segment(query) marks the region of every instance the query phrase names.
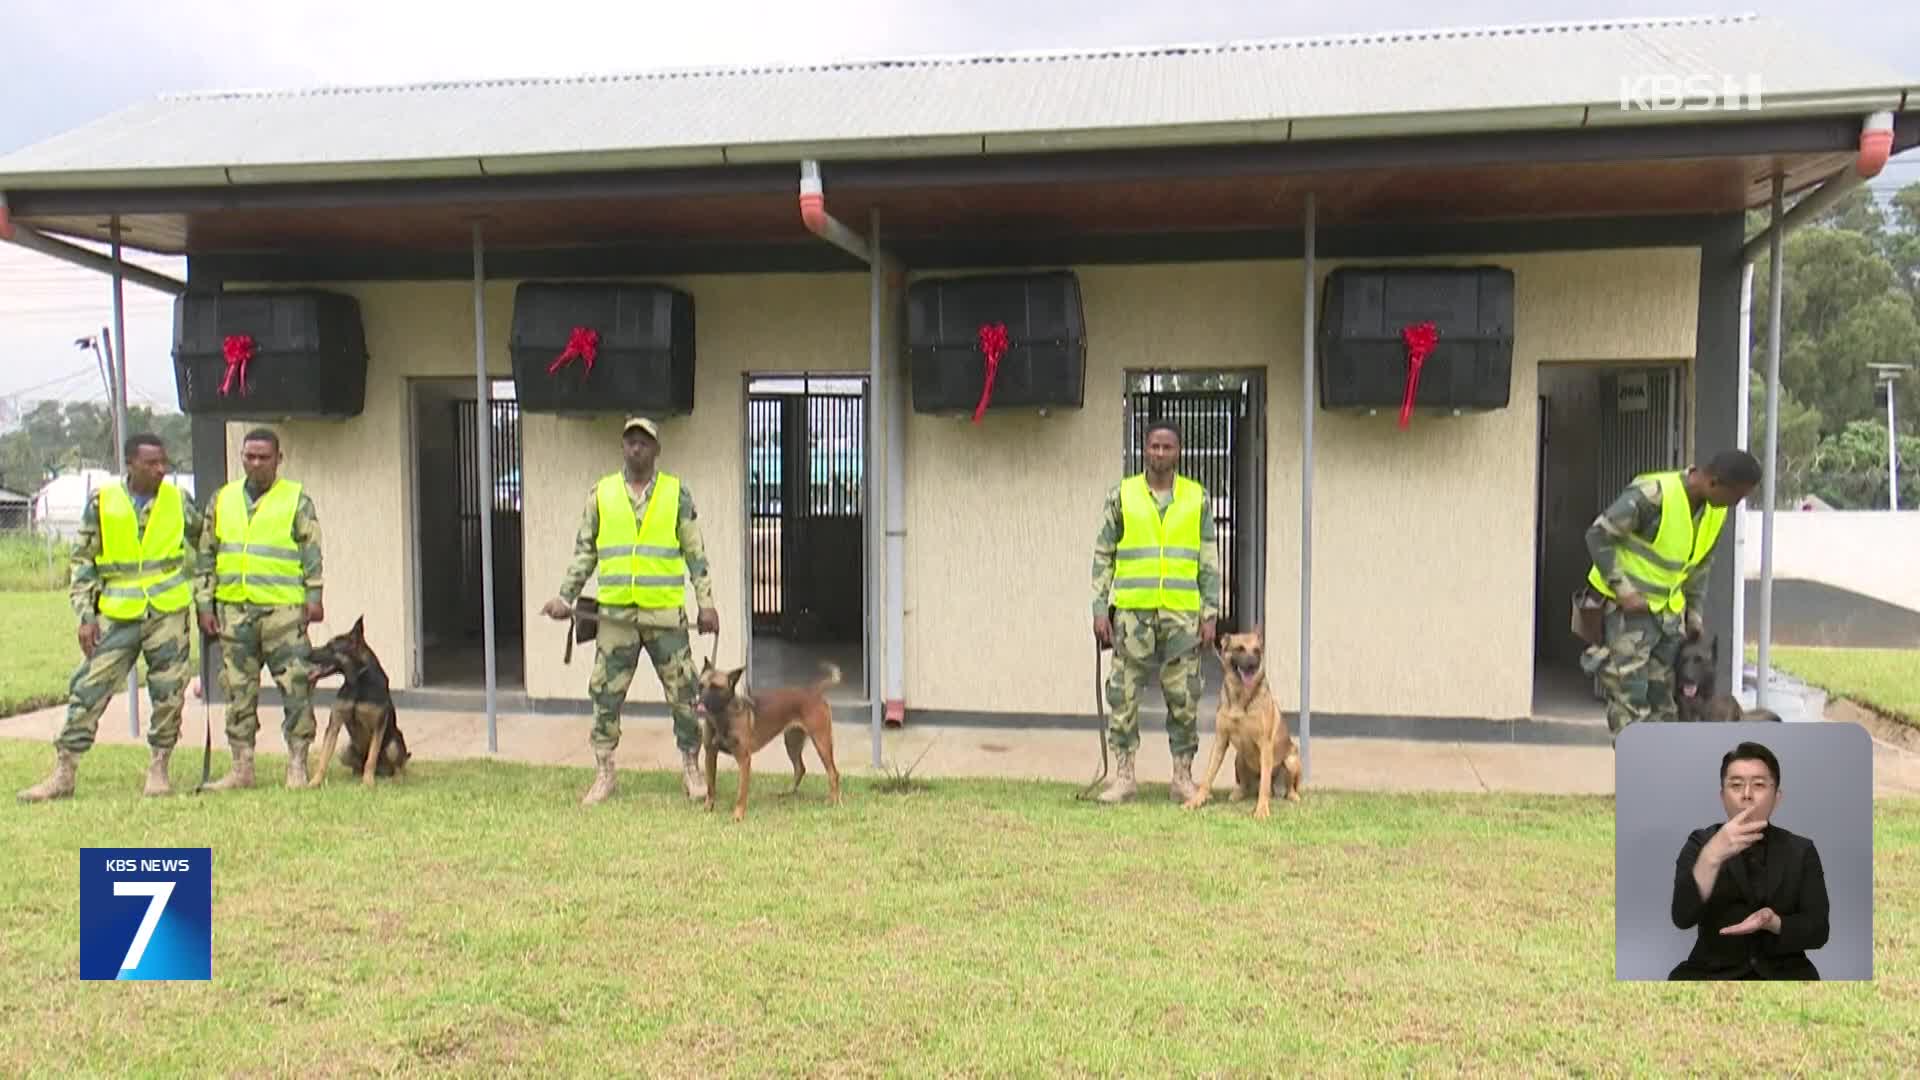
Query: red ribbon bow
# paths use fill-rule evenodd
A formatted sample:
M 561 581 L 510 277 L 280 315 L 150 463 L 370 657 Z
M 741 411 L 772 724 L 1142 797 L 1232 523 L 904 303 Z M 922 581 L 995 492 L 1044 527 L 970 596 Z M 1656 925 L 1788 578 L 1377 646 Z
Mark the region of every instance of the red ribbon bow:
M 973 414 L 973 423 L 978 424 L 988 406 L 999 363 L 1008 346 L 1008 335 L 1006 327 L 1003 323 L 982 324 L 978 331 L 979 347 L 985 358 L 985 377 L 982 395 Z
M 584 360 L 584 374 L 589 374 L 596 359 L 599 342 L 599 334 L 591 328 L 576 326 L 572 330 L 565 348 L 546 370 L 550 378 L 577 356 Z
M 1407 348 L 1409 369 L 1398 426 L 1403 429 L 1408 426 L 1413 408 L 1421 367 L 1437 343 L 1437 327 L 1429 321 L 1404 327 L 1401 334 Z
M 220 396 L 227 396 L 237 379 L 242 395 L 246 393 L 246 369 L 256 353 L 256 344 L 249 334 L 227 335 L 223 340 L 223 353 L 226 366 L 225 376 L 219 390 Z

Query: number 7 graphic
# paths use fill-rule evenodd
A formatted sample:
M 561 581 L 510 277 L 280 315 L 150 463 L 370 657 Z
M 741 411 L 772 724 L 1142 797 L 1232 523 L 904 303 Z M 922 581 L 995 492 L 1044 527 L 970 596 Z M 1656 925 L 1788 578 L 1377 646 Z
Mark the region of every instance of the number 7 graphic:
M 175 885 L 173 881 L 141 882 L 114 881 L 113 887 L 114 896 L 144 896 L 152 898 L 120 967 L 122 971 L 137 969 Z

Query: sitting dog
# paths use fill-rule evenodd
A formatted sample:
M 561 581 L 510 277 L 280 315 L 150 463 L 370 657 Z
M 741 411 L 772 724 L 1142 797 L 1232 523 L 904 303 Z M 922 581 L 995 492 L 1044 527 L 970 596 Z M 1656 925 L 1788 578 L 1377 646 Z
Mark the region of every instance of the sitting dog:
M 1233 802 L 1256 794 L 1255 818 L 1267 819 L 1277 766 L 1285 776 L 1284 799 L 1296 802 L 1300 801 L 1301 762 L 1299 752 L 1265 679 L 1262 632 L 1258 628 L 1248 633 L 1224 635 L 1215 646 L 1223 664 L 1224 678 L 1216 719 L 1216 732 L 1209 764 L 1196 792 L 1182 806 L 1188 809 L 1200 808 L 1211 796 L 1212 785 L 1230 745 L 1234 751 L 1236 783 Z
M 1673 687 L 1678 719 L 1684 722 L 1738 722 L 1744 717 L 1739 701 L 1730 694 L 1716 693 L 1718 662 L 1718 636 L 1708 634 L 1684 641 L 1675 662 Z
M 339 755 L 342 765 L 361 772 L 363 785 L 373 785 L 375 774 L 392 777 L 403 771 L 410 755 L 398 724 L 387 673 L 364 639 L 363 620 L 358 618 L 350 630 L 311 650 L 310 684 L 337 672 L 345 677 L 332 709 L 316 774 L 308 785 L 317 788 L 324 781 L 340 731 L 346 728 L 350 743 Z
M 781 733 L 794 770 L 794 784 L 788 795 L 797 792 L 805 773 L 801 750 L 809 738 L 827 771 L 830 803 L 841 803 L 840 778 L 833 754 L 831 725 L 833 712 L 823 693 L 842 680 L 836 665 L 824 664 L 824 677 L 805 687 L 772 689 L 752 696 L 737 691 L 745 667 L 723 672 L 708 660 L 702 668 L 698 703 L 707 789 L 705 808 L 713 810 L 718 755 L 725 751 L 737 761 L 739 777 L 733 817 L 738 822 L 745 818 L 753 754 Z

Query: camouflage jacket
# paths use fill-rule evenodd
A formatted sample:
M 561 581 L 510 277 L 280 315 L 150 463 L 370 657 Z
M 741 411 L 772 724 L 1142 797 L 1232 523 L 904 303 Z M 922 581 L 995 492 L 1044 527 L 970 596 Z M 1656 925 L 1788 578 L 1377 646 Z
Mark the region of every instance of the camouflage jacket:
M 309 604 L 322 600 L 322 539 L 315 506 L 303 486 L 296 508 L 292 526 L 293 537 L 300 554 L 303 580 Z M 217 508 L 218 494 L 217 490 L 210 499 L 206 525 L 201 539 L 202 575 L 196 586 L 196 603 L 203 610 L 211 610 L 214 602 L 215 570 L 218 549 Z M 250 514 L 259 498 L 243 480 L 240 487 Z
M 1110 598 L 1115 566 L 1115 557 L 1125 526 L 1121 503 L 1120 485 L 1116 484 L 1108 493 L 1103 507 L 1101 524 L 1095 541 L 1092 562 L 1092 612 L 1095 617 L 1105 615 L 1111 602 Z M 1201 620 L 1219 618 L 1222 606 L 1222 573 L 1218 548 L 1216 523 L 1211 512 L 1204 512 L 1201 519 L 1201 555 L 1198 578 L 1202 601 Z M 1162 517 L 1173 499 L 1170 491 L 1164 494 L 1154 493 Z
M 1593 564 L 1618 596 L 1636 592 L 1617 568 L 1617 547 L 1627 536 L 1634 536 L 1651 545 L 1657 535 L 1661 520 L 1662 488 L 1657 480 L 1646 479 L 1627 486 L 1611 505 L 1597 517 L 1584 536 Z M 1689 612 L 1701 612 L 1714 553 L 1710 549 L 1703 561 L 1690 572 L 1681 588 Z M 1693 521 L 1697 528 L 1704 505 L 1694 508 Z
M 709 564 L 691 492 L 683 479 L 680 488 L 676 533 L 698 608 L 706 609 L 714 606 Z M 575 551 L 559 590 L 560 597 L 570 605 L 576 601 L 598 565 L 599 510 L 597 488 L 589 491 L 575 540 Z M 678 626 L 684 619 L 684 611 L 677 606 L 670 609 L 620 609 L 614 620 L 646 626 Z M 653 493 L 653 485 L 651 481 L 641 496 L 635 499 L 629 489 L 629 498 L 637 521 L 642 518 Z
M 70 602 L 82 625 L 98 621 L 97 607 L 102 587 L 102 581 L 96 563 L 103 550 L 98 509 L 99 500 L 97 494 L 86 500 L 70 561 Z M 182 505 L 185 551 L 197 598 L 201 579 L 212 574 L 212 564 L 200 548 L 207 522 L 193 500 L 183 494 Z M 144 532 L 153 502 L 135 499 L 136 528 Z

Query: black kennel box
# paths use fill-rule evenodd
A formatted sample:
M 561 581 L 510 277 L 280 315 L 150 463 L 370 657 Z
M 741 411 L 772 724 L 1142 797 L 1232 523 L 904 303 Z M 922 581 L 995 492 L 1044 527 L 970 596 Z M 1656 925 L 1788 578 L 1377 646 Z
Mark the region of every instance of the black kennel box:
M 919 280 L 908 289 L 908 345 L 913 409 L 921 414 L 973 414 L 985 385 L 986 361 L 979 334 L 983 325 L 1004 324 L 1008 342 L 995 376 L 987 411 L 1049 407 L 1079 408 L 1083 405 L 1086 355 L 1084 316 L 1077 276 L 1069 271 L 1027 274 L 993 275 Z
M 516 288 L 510 347 L 516 393 L 522 412 L 569 414 L 638 413 L 657 416 L 691 414 L 694 405 L 695 335 L 693 296 L 683 291 L 655 284 L 610 283 L 528 282 Z M 550 373 L 549 369 L 566 352 L 577 327 L 597 334 L 597 350 L 590 372 L 583 357 L 575 356 Z
M 1423 364 L 1415 396 L 1415 412 L 1479 412 L 1509 406 L 1514 328 L 1512 270 L 1495 267 L 1342 267 L 1331 272 L 1326 281 L 1317 337 L 1320 406 L 1329 410 L 1400 410 L 1410 365 L 1402 328 L 1430 321 L 1437 331 L 1437 342 Z
M 364 406 L 368 353 L 358 302 L 350 296 L 318 290 L 273 290 L 186 294 L 175 299 L 173 357 L 179 407 L 187 414 L 242 419 L 346 419 L 360 415 Z M 229 350 L 244 365 L 228 364 Z

